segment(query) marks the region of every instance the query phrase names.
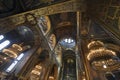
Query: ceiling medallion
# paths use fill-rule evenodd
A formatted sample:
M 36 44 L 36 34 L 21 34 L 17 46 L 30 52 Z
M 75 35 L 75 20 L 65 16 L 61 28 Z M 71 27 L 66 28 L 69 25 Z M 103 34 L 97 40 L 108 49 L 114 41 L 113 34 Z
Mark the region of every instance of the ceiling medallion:
M 93 41 L 88 44 L 88 49 L 90 50 L 88 55 L 87 56 L 88 61 L 89 59 L 90 65 L 91 65 L 93 69 L 100 71 L 112 71 L 118 69 L 118 68 L 120 65 L 119 63 L 120 61 L 115 52 L 111 50 L 107 49 L 104 47 L 104 43 L 100 41 Z

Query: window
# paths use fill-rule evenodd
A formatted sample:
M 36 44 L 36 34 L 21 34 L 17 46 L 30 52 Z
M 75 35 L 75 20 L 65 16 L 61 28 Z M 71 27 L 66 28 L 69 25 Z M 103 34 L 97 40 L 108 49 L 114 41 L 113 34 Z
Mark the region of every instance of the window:
M 23 57 L 24 55 L 22 52 L 11 65 L 7 68 L 6 72 L 10 72 L 17 64 Z
M 10 41 L 8 40 L 3 41 L 5 42 L 0 43 L 0 50 L 1 50 L 10 44 Z
M 21 60 L 21 58 L 25 55 L 22 53 L 16 58 L 18 61 Z
M 65 38 L 61 40 L 60 43 L 64 48 L 71 48 L 75 47 L 75 40 L 71 38 Z
M 5 37 L 3 35 L 0 35 L 0 40 L 1 40 Z
M 74 42 L 73 39 L 69 39 L 71 38 L 67 39 L 64 39 L 64 40 L 66 43 L 70 43 Z
M 9 72 L 13 69 L 18 62 L 19 61 L 14 61 L 7 69 L 6 71 Z

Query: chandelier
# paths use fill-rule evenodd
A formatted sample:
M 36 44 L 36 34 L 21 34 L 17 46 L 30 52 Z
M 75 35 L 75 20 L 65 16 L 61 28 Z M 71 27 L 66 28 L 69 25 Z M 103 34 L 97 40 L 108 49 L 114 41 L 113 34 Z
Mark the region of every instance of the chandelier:
M 22 45 L 14 44 L 10 47 L 11 48 L 5 49 L 4 48 L 2 52 L 9 56 L 13 58 L 15 58 L 19 55 L 18 54 L 22 52 L 23 48 L 20 46 Z
M 92 69 L 103 71 L 111 71 L 116 69 L 120 66 L 119 61 L 119 59 L 114 51 L 108 49 L 104 47 L 104 43 L 100 41 L 93 41 L 89 43 L 87 47 L 88 47 L 89 51 L 89 55 L 88 53 L 87 58 L 90 63 L 90 65 L 94 68 Z
M 42 67 L 39 63 L 38 66 L 37 64 L 31 72 L 31 74 L 38 75 L 39 76 L 41 72 L 42 68 Z
M 104 43 L 100 41 L 93 41 L 89 43 L 87 47 L 89 47 L 87 48 L 91 50 L 98 49 L 104 46 Z

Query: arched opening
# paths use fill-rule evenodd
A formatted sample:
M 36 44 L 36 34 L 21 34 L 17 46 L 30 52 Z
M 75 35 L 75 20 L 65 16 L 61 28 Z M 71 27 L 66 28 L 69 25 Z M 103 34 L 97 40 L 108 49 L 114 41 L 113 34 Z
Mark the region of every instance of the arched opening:
M 64 38 L 60 40 L 60 42 L 61 46 L 65 49 L 69 49 L 74 48 L 76 43 L 74 39 L 70 37 L 66 38 Z
M 62 80 L 76 80 L 77 79 L 76 74 L 76 60 L 75 53 L 73 51 L 69 50 L 68 50 L 64 52 L 63 55 L 63 67 Z

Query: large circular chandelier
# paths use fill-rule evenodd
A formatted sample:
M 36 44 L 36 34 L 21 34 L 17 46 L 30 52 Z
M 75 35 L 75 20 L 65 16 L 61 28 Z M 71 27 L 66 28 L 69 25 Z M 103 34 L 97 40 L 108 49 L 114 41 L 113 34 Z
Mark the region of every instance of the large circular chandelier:
M 94 68 L 92 69 L 103 71 L 112 71 L 118 68 L 119 68 L 120 64 L 118 63 L 120 62 L 119 59 L 114 51 L 107 49 L 104 47 L 104 43 L 100 41 L 93 41 L 88 44 L 89 54 L 87 56 L 88 61 L 89 59 L 90 65 Z
M 87 48 L 91 50 L 98 49 L 104 46 L 104 43 L 100 41 L 93 41 L 89 43 L 87 47 L 89 47 Z

